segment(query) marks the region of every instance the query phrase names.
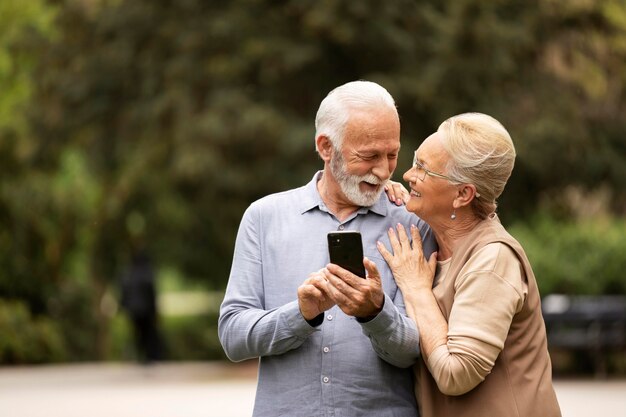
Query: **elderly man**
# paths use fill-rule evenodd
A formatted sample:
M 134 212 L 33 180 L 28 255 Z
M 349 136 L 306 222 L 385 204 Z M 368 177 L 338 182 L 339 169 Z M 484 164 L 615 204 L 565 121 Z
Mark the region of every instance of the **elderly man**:
M 393 99 L 384 88 L 372 82 L 356 81 L 335 88 L 322 102 L 316 116 L 316 149 L 325 166 L 306 186 L 261 198 L 247 209 L 240 224 L 228 286 L 220 312 L 219 337 L 227 355 L 233 362 L 260 357 L 259 375 L 254 412 L 255 417 L 370 416 L 414 417 L 418 415 L 410 369 L 419 355 L 418 334 L 414 322 L 407 318 L 403 301 L 389 269 L 377 250 L 376 241 L 389 243 L 387 231 L 399 223 L 407 227 L 414 223 L 420 229 L 426 257 L 435 249 L 433 236 L 425 222 L 390 202 L 382 192 L 396 167 L 400 144 L 400 123 Z M 328 265 L 327 232 L 346 229 L 361 231 L 367 278 L 362 279 L 335 265 Z M 324 279 L 324 267 L 344 279 L 341 285 L 333 286 Z

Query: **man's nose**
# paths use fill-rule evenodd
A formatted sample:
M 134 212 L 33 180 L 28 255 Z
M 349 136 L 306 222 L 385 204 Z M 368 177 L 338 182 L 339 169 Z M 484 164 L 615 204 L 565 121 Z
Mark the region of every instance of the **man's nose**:
M 383 181 L 390 179 L 393 172 L 395 168 L 395 163 L 385 159 L 376 164 L 372 170 L 372 173 L 378 178 Z

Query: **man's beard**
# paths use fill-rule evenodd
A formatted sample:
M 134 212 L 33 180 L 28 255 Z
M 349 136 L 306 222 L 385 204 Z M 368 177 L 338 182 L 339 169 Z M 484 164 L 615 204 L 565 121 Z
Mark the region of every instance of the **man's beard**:
M 384 189 L 382 182 L 378 177 L 370 173 L 362 176 L 352 175 L 347 172 L 346 165 L 340 150 L 335 148 L 330 163 L 330 169 L 332 174 L 339 185 L 341 190 L 350 202 L 356 205 L 366 207 L 372 206 L 379 200 L 380 196 Z M 376 191 L 361 191 L 359 184 L 364 181 L 373 184 L 381 184 Z

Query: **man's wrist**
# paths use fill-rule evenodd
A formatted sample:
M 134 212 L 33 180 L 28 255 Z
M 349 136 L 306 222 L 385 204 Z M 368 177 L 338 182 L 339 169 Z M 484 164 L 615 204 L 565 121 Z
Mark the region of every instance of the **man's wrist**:
M 378 309 L 374 314 L 363 317 L 356 317 L 357 321 L 360 323 L 365 323 L 370 321 L 377 317 L 383 309 L 384 308 L 385 300 L 384 296 L 383 296 L 381 305 Z
M 374 315 L 373 315 L 365 317 L 356 317 L 357 322 L 362 323 L 366 323 L 372 320 L 377 317 L 378 314 Z
M 324 314 L 323 312 L 321 313 L 315 317 L 313 319 L 309 320 L 305 318 L 306 322 L 312 327 L 316 327 L 322 324 L 324 319 Z

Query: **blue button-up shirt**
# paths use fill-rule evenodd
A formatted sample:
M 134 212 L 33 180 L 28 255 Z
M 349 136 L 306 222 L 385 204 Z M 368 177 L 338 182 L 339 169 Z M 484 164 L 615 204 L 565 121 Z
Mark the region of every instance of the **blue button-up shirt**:
M 378 240 L 390 247 L 387 230 L 399 223 L 407 227 L 415 223 L 421 231 L 427 256 L 436 248 L 429 226 L 404 208 L 393 205 L 384 194 L 374 206 L 361 208 L 342 222 L 329 212 L 317 190 L 318 172 L 310 183 L 303 187 L 265 197 L 255 202 L 247 209 L 240 224 L 229 281 L 219 318 L 219 336 L 227 356 L 235 362 L 260 356 L 259 374 L 254 412 L 255 417 L 299 416 L 306 417 L 320 416 L 331 417 L 374 416 L 414 417 L 418 415 L 414 394 L 411 367 L 419 356 L 419 336 L 414 322 L 407 318 L 401 294 L 386 263 L 375 246 Z M 327 233 L 335 230 L 356 230 L 362 233 L 364 255 L 377 264 L 385 293 L 384 308 L 373 320 L 363 323 L 344 313 L 336 306 L 325 312 L 323 324 L 313 328 L 301 315 L 297 300 L 297 289 L 311 272 L 317 271 L 328 263 Z

